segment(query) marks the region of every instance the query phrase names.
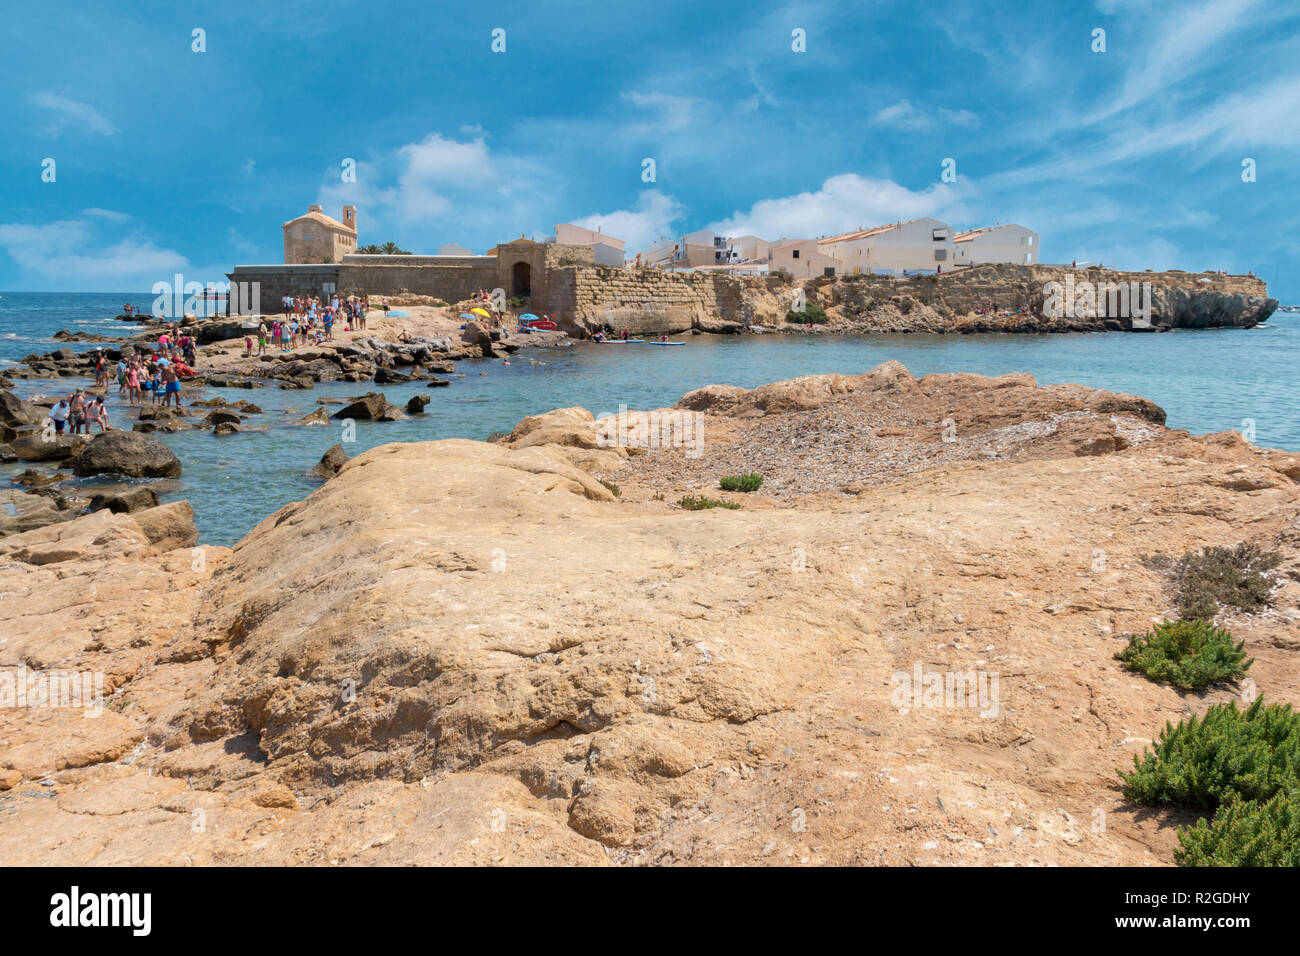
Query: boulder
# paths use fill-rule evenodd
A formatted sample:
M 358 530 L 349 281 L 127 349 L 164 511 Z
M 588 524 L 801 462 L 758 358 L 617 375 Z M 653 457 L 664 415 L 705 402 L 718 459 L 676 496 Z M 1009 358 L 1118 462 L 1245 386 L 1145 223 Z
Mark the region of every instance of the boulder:
M 350 458 L 339 444 L 335 444 L 328 449 L 317 464 L 308 471 L 309 475 L 327 480 L 335 475 Z
M 14 394 L 7 392 L 0 392 L 0 425 L 13 428 L 41 424 L 47 416 L 47 410 L 20 399 Z
M 391 404 L 382 393 L 370 392 L 346 405 L 331 417 L 338 419 L 345 419 L 387 421 L 399 420 L 403 417 L 401 411 Z
M 430 388 L 441 387 L 445 387 L 451 385 L 450 381 L 445 379 L 431 378 L 428 382 L 426 387 Z
M 220 409 L 210 412 L 204 419 L 205 423 L 215 426 L 225 423 L 239 424 L 242 420 L 241 416 L 234 412 Z
M 69 465 L 76 475 L 107 474 L 120 474 L 132 477 L 180 477 L 182 469 L 181 462 L 165 444 L 147 434 L 114 430 L 96 436 L 71 458 Z
M 51 435 L 42 430 L 23 434 L 8 443 L 18 461 L 64 461 L 76 454 L 88 443 L 85 435 Z
M 216 436 L 227 436 L 238 433 L 242 430 L 239 425 L 233 422 L 224 421 L 215 425 L 213 429 L 212 434 Z
M 197 545 L 199 537 L 192 507 L 188 501 L 177 501 L 133 513 L 131 517 L 150 542 L 156 554 L 180 548 L 192 548 Z
M 411 397 L 406 406 L 406 412 L 413 414 L 424 414 L 424 409 L 430 400 L 427 395 L 416 395 Z
M 159 506 L 158 495 L 154 489 L 146 485 L 129 486 L 120 485 L 106 488 L 95 494 L 90 500 L 89 511 L 95 511 L 106 509 L 115 513 L 134 513 Z
M 324 407 L 317 409 L 308 415 L 296 420 L 295 424 L 306 426 L 329 425 L 329 415 Z

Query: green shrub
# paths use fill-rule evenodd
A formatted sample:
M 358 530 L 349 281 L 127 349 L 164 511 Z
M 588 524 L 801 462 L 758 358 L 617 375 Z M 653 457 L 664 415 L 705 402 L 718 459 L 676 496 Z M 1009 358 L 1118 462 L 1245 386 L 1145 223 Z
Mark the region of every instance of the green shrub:
M 1243 711 L 1233 703 L 1212 706 L 1201 720 L 1194 716 L 1175 727 L 1167 723 L 1153 747 L 1145 751 L 1141 760 L 1134 756 L 1134 772 L 1123 774 L 1125 796 L 1142 805 L 1178 805 L 1194 809 L 1213 810 L 1233 798 L 1265 802 L 1280 792 L 1296 792 L 1300 787 L 1300 714 L 1293 713 L 1290 705 L 1264 705 L 1260 698 Z
M 602 479 L 598 479 L 599 483 L 612 493 L 616 497 L 620 497 L 620 492 L 619 488 L 615 483 Z
M 801 313 L 793 310 L 788 311 L 786 321 L 790 323 L 809 325 L 819 325 L 828 323 L 830 318 L 821 306 L 816 303 L 808 302 Z
M 1239 867 L 1275 866 L 1300 867 L 1300 799 L 1290 793 L 1281 793 L 1266 802 L 1235 800 L 1221 807 L 1209 823 L 1203 818 L 1194 826 L 1179 832 L 1180 849 L 1175 852 L 1175 861 L 1181 866 L 1216 866 Z
M 685 510 L 695 511 L 716 508 L 722 508 L 732 510 L 738 510 L 741 505 L 702 496 L 685 496 L 676 503 Z
M 1184 689 L 1199 690 L 1215 682 L 1233 681 L 1242 676 L 1254 659 L 1247 659 L 1243 650 L 1244 641 L 1234 645 L 1231 634 L 1203 620 L 1180 620 L 1158 624 L 1144 635 L 1130 635 L 1128 646 L 1116 656 L 1129 670 L 1143 673 L 1151 680 Z
M 763 475 L 751 472 L 742 474 L 722 477 L 719 482 L 720 490 L 738 492 L 754 492 L 763 484 Z
M 1253 544 L 1242 543 L 1232 547 L 1206 547 L 1200 553 L 1190 552 L 1175 562 L 1163 554 L 1142 558 L 1148 567 L 1165 572 L 1174 586 L 1176 605 L 1180 615 L 1185 618 L 1213 619 L 1221 607 L 1233 607 L 1245 611 L 1255 611 L 1272 603 L 1272 582 L 1261 573 L 1278 566 L 1282 557 L 1276 552 L 1263 551 Z

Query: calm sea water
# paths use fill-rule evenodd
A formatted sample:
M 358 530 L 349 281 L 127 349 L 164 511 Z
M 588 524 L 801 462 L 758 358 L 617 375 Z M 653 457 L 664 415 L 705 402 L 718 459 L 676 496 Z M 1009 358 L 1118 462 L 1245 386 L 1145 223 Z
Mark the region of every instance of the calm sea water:
M 830 372 L 860 373 L 892 358 L 916 374 L 963 371 L 992 375 L 1027 371 L 1043 383 L 1072 382 L 1145 396 L 1165 408 L 1170 426 L 1199 433 L 1242 428 L 1244 420 L 1254 420 L 1256 444 L 1300 451 L 1300 315 L 1277 313 L 1263 328 L 1138 335 L 1115 334 L 932 336 L 928 335 L 687 337 L 684 348 L 580 345 L 564 350 L 522 350 L 506 366 L 499 361 L 460 362 L 451 387 L 385 386 L 380 389 L 399 407 L 413 394 L 429 394 L 428 414 L 396 423 L 357 423 L 351 456 L 381 443 L 461 437 L 477 439 L 512 428 L 523 416 L 579 404 L 596 413 L 670 405 L 687 390 L 713 383 L 750 387 L 799 375 Z M 340 436 L 339 427 L 292 427 L 279 424 L 317 408 L 316 398 L 343 398 L 375 388 L 364 384 L 324 384 L 311 391 L 208 389 L 203 395 L 252 400 L 267 413 L 249 423 L 271 425 L 271 431 L 216 438 L 204 431 L 159 435 L 183 460 L 183 479 L 164 499 L 190 499 L 205 543 L 232 544 L 270 512 L 309 493 L 318 485 L 303 475 Z M 112 318 L 126 301 L 148 309 L 151 295 L 0 293 L 0 369 L 29 354 L 53 349 L 52 334 L 60 328 L 121 335 L 131 327 Z M 68 388 L 68 383 L 20 382 L 19 394 L 51 393 Z M 128 419 L 123 410 L 110 406 L 110 422 L 121 427 Z M 22 469 L 4 465 L 0 480 Z

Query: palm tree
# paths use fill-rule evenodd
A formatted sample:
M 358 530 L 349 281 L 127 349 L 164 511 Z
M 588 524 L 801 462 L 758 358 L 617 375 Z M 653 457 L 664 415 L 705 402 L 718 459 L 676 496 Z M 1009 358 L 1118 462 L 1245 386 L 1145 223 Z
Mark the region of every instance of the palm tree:
M 396 255 L 411 255 L 412 253 L 401 248 L 391 241 L 387 241 L 381 246 L 373 244 L 369 244 L 358 247 L 357 252 L 361 254 Z

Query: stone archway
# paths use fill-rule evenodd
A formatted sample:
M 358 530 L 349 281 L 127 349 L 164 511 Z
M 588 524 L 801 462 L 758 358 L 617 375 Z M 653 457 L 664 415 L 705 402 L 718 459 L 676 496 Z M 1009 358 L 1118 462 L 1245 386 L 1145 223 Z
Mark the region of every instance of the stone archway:
M 518 297 L 531 297 L 531 265 L 525 261 L 518 261 L 512 267 L 511 295 Z

